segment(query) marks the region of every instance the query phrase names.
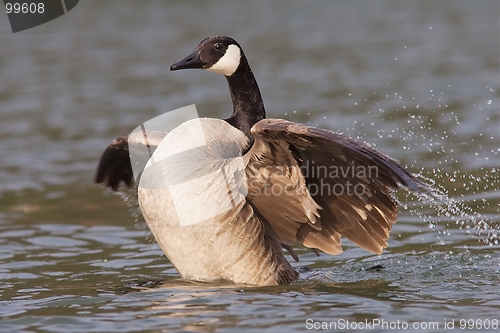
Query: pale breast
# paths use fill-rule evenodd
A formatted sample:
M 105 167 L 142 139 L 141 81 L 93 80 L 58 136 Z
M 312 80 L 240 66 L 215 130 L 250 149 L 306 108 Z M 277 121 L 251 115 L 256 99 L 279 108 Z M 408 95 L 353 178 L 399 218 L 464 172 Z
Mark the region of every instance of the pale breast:
M 240 153 L 249 141 L 243 133 L 222 120 L 202 118 L 188 121 L 173 130 L 165 137 L 148 162 L 142 174 L 138 188 L 140 206 L 149 227 L 163 250 L 182 276 L 202 280 L 211 280 L 226 277 L 218 276 L 228 273 L 228 257 L 244 251 L 248 244 L 241 244 L 242 238 L 240 234 L 246 227 L 243 223 L 234 230 L 234 225 L 246 205 L 246 191 L 245 164 Z M 254 226 L 247 236 L 249 243 L 255 243 L 255 233 L 263 233 Z M 213 244 L 223 245 L 227 249 L 221 249 Z M 253 220 L 252 216 L 247 216 L 246 220 Z M 225 272 L 220 269 L 223 264 Z M 253 210 L 248 212 L 253 216 Z
M 147 196 L 140 198 L 144 209 L 149 210 L 145 199 L 150 197 L 151 190 L 155 190 L 155 196 L 161 196 L 163 203 L 157 202 L 151 210 L 162 211 L 162 216 L 168 215 L 167 223 L 173 225 L 192 225 L 217 216 L 226 212 L 243 200 L 245 193 L 239 193 L 245 188 L 240 186 L 244 183 L 245 167 L 241 153 L 242 148 L 246 145 L 247 139 L 243 133 L 222 120 L 205 118 L 191 120 L 182 124 L 167 134 L 146 165 L 139 184 L 139 190 Z M 161 208 L 168 203 L 170 209 L 167 213 Z

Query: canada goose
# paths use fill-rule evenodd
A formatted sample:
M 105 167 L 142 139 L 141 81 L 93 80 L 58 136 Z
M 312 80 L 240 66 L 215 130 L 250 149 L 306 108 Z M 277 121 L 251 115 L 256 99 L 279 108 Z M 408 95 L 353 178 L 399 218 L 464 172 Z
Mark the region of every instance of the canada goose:
M 370 252 L 381 253 L 386 246 L 389 233 L 397 217 L 397 205 L 390 191 L 404 185 L 413 191 L 421 191 L 425 186 L 414 175 L 392 159 L 367 145 L 330 131 L 279 119 L 265 119 L 265 111 L 259 88 L 240 45 L 230 37 L 219 36 L 203 39 L 190 55 L 169 67 L 172 71 L 193 68 L 199 68 L 224 75 L 227 79 L 234 109 L 232 115 L 226 119 L 201 118 L 188 121 L 168 133 L 147 132 L 147 144 L 141 135 L 125 135 L 115 140 L 104 152 L 95 179 L 116 190 L 122 180 L 130 186 L 133 180 L 128 148 L 130 142 L 156 147 L 138 182 L 138 199 L 144 218 L 160 246 L 183 278 L 202 281 L 229 280 L 239 284 L 272 285 L 290 283 L 299 277 L 285 257 L 282 248 L 286 248 L 297 261 L 292 245 L 297 241 L 307 247 L 334 255 L 342 252 L 340 240 L 341 235 Z

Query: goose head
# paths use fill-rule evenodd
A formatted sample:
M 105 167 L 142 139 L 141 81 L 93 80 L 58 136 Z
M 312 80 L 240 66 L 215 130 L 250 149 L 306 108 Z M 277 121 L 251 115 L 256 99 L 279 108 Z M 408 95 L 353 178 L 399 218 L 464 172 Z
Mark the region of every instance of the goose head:
M 170 66 L 170 70 L 174 71 L 184 69 L 202 69 L 224 75 L 228 83 L 233 105 L 233 114 L 224 120 L 241 131 L 247 136 L 249 144 L 247 149 L 253 144 L 254 140 L 251 130 L 252 126 L 266 117 L 264 105 L 260 91 L 257 83 L 243 51 L 237 41 L 230 37 L 224 36 L 213 36 L 205 39 L 200 42 L 193 52 L 182 60 Z
M 240 66 L 244 57 L 243 53 L 240 46 L 233 38 L 225 36 L 212 36 L 201 41 L 194 51 L 182 60 L 170 66 L 171 71 L 186 69 L 203 69 L 223 75 L 227 77 L 232 76 Z

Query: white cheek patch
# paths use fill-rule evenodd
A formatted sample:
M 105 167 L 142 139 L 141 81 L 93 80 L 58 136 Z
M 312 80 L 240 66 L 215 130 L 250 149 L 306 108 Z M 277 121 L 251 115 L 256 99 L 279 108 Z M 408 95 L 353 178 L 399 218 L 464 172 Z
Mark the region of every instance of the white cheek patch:
M 236 45 L 232 44 L 228 46 L 228 47 L 225 53 L 216 63 L 206 70 L 227 76 L 231 76 L 237 69 L 240 63 L 241 53 L 240 48 Z

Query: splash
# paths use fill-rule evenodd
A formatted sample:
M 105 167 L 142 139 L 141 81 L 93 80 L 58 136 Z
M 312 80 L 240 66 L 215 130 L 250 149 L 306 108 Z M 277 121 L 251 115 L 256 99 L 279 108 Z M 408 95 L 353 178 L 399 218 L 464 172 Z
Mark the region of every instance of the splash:
M 122 190 L 114 192 L 113 193 L 119 196 L 124 202 L 127 206 L 130 214 L 133 219 L 135 227 L 139 230 L 147 231 L 149 230 L 143 218 L 138 199 L 137 190 L 137 186 L 133 186 L 135 187 L 125 189 L 125 187 L 122 187 Z M 149 241 L 153 241 L 153 237 L 151 236 Z
M 416 177 L 420 180 L 423 191 L 419 193 L 407 190 L 405 199 L 411 203 L 405 204 L 398 200 L 398 204 L 400 205 L 429 224 L 429 228 L 435 229 L 438 222 L 445 221 L 452 221 L 462 230 L 472 237 L 477 239 L 490 246 L 499 245 L 500 241 L 500 224 L 492 217 L 484 216 L 466 204 L 469 200 L 477 201 L 474 197 L 482 197 L 480 201 L 487 206 L 490 202 L 484 197 L 494 196 L 500 194 L 497 192 L 482 193 L 479 195 L 470 195 L 466 196 L 462 195 L 459 198 L 449 197 L 448 192 L 444 186 L 437 184 L 436 180 L 427 177 L 419 173 Z M 434 210 L 436 214 L 427 214 L 422 211 L 422 206 L 428 206 Z M 452 182 L 459 173 L 454 172 L 453 177 L 446 173 L 443 174 Z M 491 182 L 498 182 L 498 179 L 490 176 Z M 475 179 L 475 175 L 469 175 L 468 178 Z M 412 196 L 416 197 L 417 201 L 411 201 Z M 492 169 L 492 174 L 496 174 L 496 169 Z M 443 239 L 440 244 L 444 244 Z M 450 235 L 449 231 L 445 232 Z M 485 177 L 489 177 L 487 173 Z

